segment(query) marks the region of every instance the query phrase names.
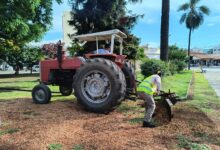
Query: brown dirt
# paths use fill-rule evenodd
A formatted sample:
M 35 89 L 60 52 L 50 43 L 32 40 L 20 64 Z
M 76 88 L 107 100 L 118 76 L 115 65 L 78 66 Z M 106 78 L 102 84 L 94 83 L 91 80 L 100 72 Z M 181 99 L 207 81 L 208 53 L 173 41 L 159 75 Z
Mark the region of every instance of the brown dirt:
M 0 135 L 0 150 L 43 150 L 48 149 L 48 145 L 55 143 L 62 144 L 64 150 L 68 150 L 79 144 L 83 145 L 85 149 L 117 150 L 118 149 L 122 150 L 129 149 L 129 150 L 144 149 L 148 150 L 155 149 L 178 149 L 177 142 L 178 144 L 177 136 L 182 135 L 194 138 L 197 140 L 202 140 L 191 136 L 195 133 L 203 133 L 213 138 L 211 139 L 213 140 L 203 141 L 203 143 L 207 144 L 214 149 L 220 149 L 218 141 L 219 133 L 215 132 L 216 125 L 207 116 L 196 109 L 188 107 L 183 103 L 179 103 L 174 110 L 175 111 L 173 120 L 168 124 L 161 123 L 159 127 L 153 129 L 143 128 L 142 129 L 141 124 L 132 124 L 128 121 L 135 116 L 125 114 L 115 111 L 107 115 L 101 114 L 96 114 L 84 111 L 82 107 L 78 105 L 75 101 L 54 102 L 47 105 L 39 105 L 33 104 L 31 99 L 19 99 L 17 100 L 0 102 L 0 116 L 2 123 L 0 127 L 0 132 L 9 129 L 19 129 L 19 131 L 11 134 Z

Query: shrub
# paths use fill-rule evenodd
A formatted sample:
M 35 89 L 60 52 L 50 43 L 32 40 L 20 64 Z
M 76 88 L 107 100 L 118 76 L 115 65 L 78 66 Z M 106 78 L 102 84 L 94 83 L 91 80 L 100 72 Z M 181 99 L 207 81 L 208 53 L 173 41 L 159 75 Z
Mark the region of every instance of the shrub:
M 161 71 L 163 75 L 167 75 L 171 73 L 170 72 L 167 65 L 166 64 L 166 63 L 160 60 L 150 59 L 146 59 L 141 66 L 141 73 L 145 76 L 149 76 L 155 73 L 155 71 L 161 70 L 159 71 Z
M 168 69 L 173 76 L 176 72 L 177 73 L 178 68 L 176 64 L 173 62 L 169 62 L 167 63 Z
M 175 61 L 175 63 L 177 67 L 177 71 L 179 72 L 184 70 L 187 66 L 186 62 L 184 61 Z

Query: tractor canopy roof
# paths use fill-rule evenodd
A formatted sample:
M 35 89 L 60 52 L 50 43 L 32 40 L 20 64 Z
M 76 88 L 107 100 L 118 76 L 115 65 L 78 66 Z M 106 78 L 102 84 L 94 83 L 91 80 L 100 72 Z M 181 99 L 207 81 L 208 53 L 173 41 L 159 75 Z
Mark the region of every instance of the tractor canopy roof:
M 127 37 L 127 35 L 119 30 L 118 29 L 114 29 L 114 30 L 105 31 L 101 32 L 99 32 L 88 34 L 79 35 L 75 36 L 71 36 L 71 38 L 76 39 L 83 41 L 95 41 L 100 40 L 98 41 L 105 40 L 111 40 L 113 35 L 117 38 L 120 39 L 128 38 Z

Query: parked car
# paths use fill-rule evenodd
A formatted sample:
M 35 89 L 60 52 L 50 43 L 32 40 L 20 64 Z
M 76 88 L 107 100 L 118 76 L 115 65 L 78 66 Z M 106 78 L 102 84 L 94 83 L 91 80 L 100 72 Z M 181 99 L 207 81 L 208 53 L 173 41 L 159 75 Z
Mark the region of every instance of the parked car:
M 39 72 L 39 65 L 35 65 L 32 67 L 32 71 L 35 72 Z

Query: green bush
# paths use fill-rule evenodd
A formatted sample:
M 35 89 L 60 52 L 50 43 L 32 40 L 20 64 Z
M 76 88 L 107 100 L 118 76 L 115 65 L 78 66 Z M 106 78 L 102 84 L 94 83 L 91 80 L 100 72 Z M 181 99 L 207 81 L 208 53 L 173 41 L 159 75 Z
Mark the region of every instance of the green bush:
M 169 75 L 170 73 L 169 68 L 166 63 L 160 60 L 152 59 L 148 59 L 144 60 L 141 66 L 141 73 L 145 76 L 149 76 L 155 73 L 155 71 L 161 70 L 159 71 L 161 71 L 163 75 Z
M 173 76 L 176 72 L 177 74 L 178 66 L 173 62 L 168 62 L 167 65 L 168 69 Z
M 175 63 L 177 66 L 177 71 L 179 72 L 184 70 L 187 66 L 186 62 L 184 61 L 176 61 Z

